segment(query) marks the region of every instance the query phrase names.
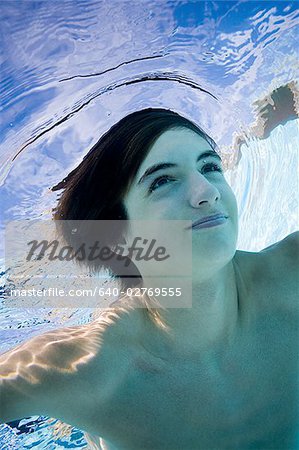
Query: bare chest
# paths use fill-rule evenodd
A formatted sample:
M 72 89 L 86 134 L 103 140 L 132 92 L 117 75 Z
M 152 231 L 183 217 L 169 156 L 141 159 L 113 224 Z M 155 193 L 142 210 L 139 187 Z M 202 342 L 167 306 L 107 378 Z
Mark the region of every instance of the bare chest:
M 173 359 L 162 361 L 141 353 L 135 357 L 125 378 L 114 391 L 105 415 L 108 434 L 113 431 L 116 441 L 125 444 L 118 448 L 179 449 L 208 449 L 255 448 L 292 448 L 298 411 L 298 387 L 296 383 L 298 376 L 298 321 L 288 313 L 261 316 L 251 331 L 241 334 L 231 349 L 217 348 L 214 353 L 186 359 Z

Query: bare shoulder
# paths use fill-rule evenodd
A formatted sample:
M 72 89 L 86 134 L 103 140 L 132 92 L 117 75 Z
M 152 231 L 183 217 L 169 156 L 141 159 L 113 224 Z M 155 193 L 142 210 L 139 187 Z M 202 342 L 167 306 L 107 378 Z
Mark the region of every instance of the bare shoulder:
M 259 253 L 261 261 L 263 262 L 270 272 L 271 276 L 275 278 L 290 289 L 298 289 L 299 264 L 299 230 L 288 235 L 278 242 L 264 249 Z
M 250 302 L 259 308 L 263 305 L 266 308 L 278 307 L 291 311 L 298 312 L 299 306 L 298 297 L 299 299 L 299 232 L 297 231 L 275 243 L 258 252 L 236 251 L 235 260 L 239 267 L 246 284 Z
M 279 258 L 286 258 L 290 261 L 294 260 L 298 262 L 299 258 L 299 231 L 295 231 L 285 237 L 281 240 L 263 249 L 260 253 L 265 253 L 269 254 L 274 255 Z

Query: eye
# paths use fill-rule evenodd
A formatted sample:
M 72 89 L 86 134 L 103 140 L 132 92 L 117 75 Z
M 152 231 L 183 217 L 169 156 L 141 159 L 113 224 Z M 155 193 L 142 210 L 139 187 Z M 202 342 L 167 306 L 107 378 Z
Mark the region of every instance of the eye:
M 202 171 L 206 172 L 207 171 L 211 172 L 210 171 L 214 172 L 217 171 L 221 173 L 223 173 L 222 167 L 217 164 L 213 163 L 208 163 L 204 165 Z
M 148 191 L 150 192 L 150 193 L 154 191 L 161 186 L 162 186 L 168 183 L 166 182 L 169 181 L 173 180 L 173 178 L 166 175 L 162 175 L 154 180 L 151 184 Z

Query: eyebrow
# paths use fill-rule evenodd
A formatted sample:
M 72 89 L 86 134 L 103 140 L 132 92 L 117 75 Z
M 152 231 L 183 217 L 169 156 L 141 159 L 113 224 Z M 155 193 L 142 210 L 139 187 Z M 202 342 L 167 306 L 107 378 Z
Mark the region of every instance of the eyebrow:
M 164 169 L 173 167 L 177 167 L 178 165 L 174 163 L 168 163 L 164 162 L 166 163 L 158 163 L 152 166 L 146 170 L 139 180 L 137 184 L 139 185 L 145 181 L 145 179 L 157 171 Z M 217 159 L 221 162 L 222 162 L 222 160 L 218 153 L 212 150 L 209 150 L 199 155 L 196 161 L 197 162 L 204 158 L 211 157 L 213 157 Z

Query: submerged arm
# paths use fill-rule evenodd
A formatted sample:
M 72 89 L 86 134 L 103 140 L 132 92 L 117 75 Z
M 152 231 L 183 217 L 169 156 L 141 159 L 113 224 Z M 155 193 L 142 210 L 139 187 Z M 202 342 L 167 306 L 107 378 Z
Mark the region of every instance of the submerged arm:
M 6 422 L 33 415 L 45 415 L 58 418 L 74 425 L 79 421 L 80 425 L 84 424 L 84 413 L 93 407 L 91 398 L 94 398 L 96 386 L 88 381 L 96 372 L 98 384 L 102 381 L 104 371 L 99 366 L 99 357 L 102 340 L 102 326 L 98 323 L 77 327 L 73 327 L 52 331 L 36 337 L 5 353 L 0 356 L 0 422 Z M 100 401 L 100 393 L 98 393 L 96 401 Z

